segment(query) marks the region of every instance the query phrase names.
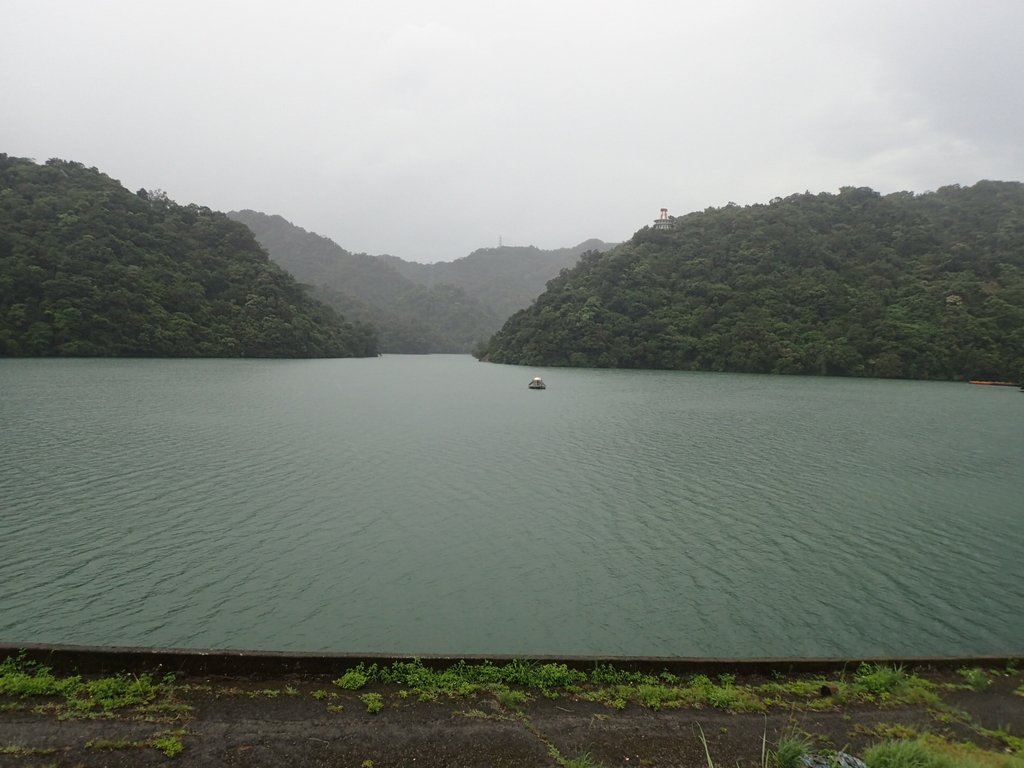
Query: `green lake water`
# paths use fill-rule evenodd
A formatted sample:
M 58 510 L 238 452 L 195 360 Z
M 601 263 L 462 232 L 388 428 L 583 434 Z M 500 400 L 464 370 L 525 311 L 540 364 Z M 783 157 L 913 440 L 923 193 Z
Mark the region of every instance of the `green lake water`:
M 669 372 L 539 369 L 481 364 L 466 356 L 389 356 L 378 359 L 294 361 L 0 360 L 0 641 L 404 653 L 740 656 L 823 656 L 1024 653 L 1024 395 L 1014 389 L 943 383 Z M 547 391 L 526 389 L 535 374 L 546 378 Z

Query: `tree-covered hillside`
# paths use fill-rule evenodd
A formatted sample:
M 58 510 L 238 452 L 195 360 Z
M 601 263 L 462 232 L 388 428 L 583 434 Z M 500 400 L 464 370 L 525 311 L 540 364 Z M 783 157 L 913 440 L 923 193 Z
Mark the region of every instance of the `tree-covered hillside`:
M 984 181 L 967 188 L 952 186 L 921 195 L 905 192 L 883 196 L 867 188 L 843 188 L 839 194 L 798 194 L 747 207 L 731 205 L 673 219 L 669 229 L 642 228 L 630 241 L 605 254 L 585 256 L 574 270 L 562 272 L 531 307 L 514 315 L 479 353 L 482 359 L 503 363 L 947 379 L 974 378 L 1020 380 L 1024 375 L 1024 187 L 1020 183 Z
M 0 356 L 322 357 L 375 355 L 376 341 L 372 328 L 344 322 L 334 311 L 308 297 L 294 279 L 269 260 L 248 229 L 205 207 L 177 205 L 161 193 L 132 193 L 99 171 L 73 162 L 52 159 L 44 165 L 0 154 Z
M 348 316 L 371 323 L 379 330 L 381 351 L 397 353 L 466 352 L 489 336 L 500 326 L 501 320 L 457 287 L 448 285 L 425 286 L 409 280 L 382 259 L 364 254 L 352 254 L 329 239 L 307 231 L 278 216 L 245 210 L 228 213 L 231 218 L 249 227 L 274 260 L 302 281 L 312 286 L 317 296 Z
M 547 282 L 559 274 L 562 269 L 572 267 L 583 253 L 594 250 L 605 251 L 614 246 L 592 238 L 574 247 L 549 250 L 540 249 L 533 246 L 505 246 L 481 249 L 455 261 L 424 264 L 410 262 L 391 256 L 381 257 L 407 278 L 426 286 L 449 284 L 463 289 L 466 293 L 503 320 L 518 310 L 529 306 L 543 291 Z

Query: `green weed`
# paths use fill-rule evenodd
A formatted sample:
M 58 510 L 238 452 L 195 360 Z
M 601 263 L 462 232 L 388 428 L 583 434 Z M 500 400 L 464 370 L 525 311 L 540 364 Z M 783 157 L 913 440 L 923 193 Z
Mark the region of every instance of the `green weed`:
M 990 680 L 986 672 L 980 668 L 977 667 L 973 668 L 962 668 L 957 671 L 964 679 L 967 686 L 973 690 L 978 691 L 983 690 L 989 686 Z
M 0 746 L 0 755 L 16 757 L 26 757 L 50 755 L 57 753 L 57 748 L 47 747 L 32 747 L 16 745 L 7 745 L 5 746 Z
M 860 701 L 877 702 L 884 706 L 891 706 L 917 704 L 938 708 L 944 706 L 936 691 L 936 685 L 916 675 L 908 675 L 902 666 L 888 666 L 869 664 L 861 664 L 854 676 L 852 684 L 836 683 L 837 700 L 844 702 L 855 702 Z
M 1024 757 L 1024 738 L 1019 737 L 1014 735 L 1009 732 L 1009 726 L 1005 725 L 997 729 L 989 729 L 978 725 L 974 725 L 974 730 L 982 735 L 1002 741 L 1008 749 L 1020 756 Z
M 131 740 L 123 738 L 117 739 L 96 739 L 85 742 L 86 749 L 101 750 L 122 750 L 152 748 L 158 750 L 168 757 L 174 757 L 184 749 L 180 736 L 185 731 L 175 731 L 156 734 L 148 740 Z
M 709 747 L 701 725 L 698 722 L 696 725 L 699 732 L 699 739 L 703 747 L 706 758 L 708 768 L 715 768 L 713 760 L 711 756 Z
M 775 749 L 771 753 L 772 759 L 776 768 L 799 768 L 803 765 L 802 760 L 804 756 L 809 754 L 811 749 L 811 742 L 805 735 L 793 732 L 787 732 L 780 737 Z
M 506 688 L 500 688 L 495 690 L 494 694 L 500 704 L 507 709 L 517 710 L 524 704 L 530 701 L 531 697 L 523 691 Z
M 803 758 L 809 754 L 812 746 L 810 739 L 805 735 L 792 730 L 782 735 L 773 750 L 769 750 L 766 734 L 761 736 L 761 749 L 760 764 L 762 768 L 800 768 L 804 765 Z M 700 723 L 696 723 L 698 738 L 703 747 L 708 768 L 715 768 L 708 743 Z
M 501 686 L 515 686 L 540 690 L 543 695 L 557 695 L 558 691 L 572 690 L 587 682 L 587 675 L 564 664 L 544 664 L 516 661 L 500 666 L 487 662 L 471 664 L 461 661 L 445 669 L 434 669 L 424 666 L 420 660 L 396 662 L 386 667 L 359 664 L 334 681 L 334 685 L 351 690 L 356 690 L 371 682 L 398 685 L 414 693 L 422 700 L 433 700 L 440 696 L 457 697 L 470 696 L 483 690 L 493 690 Z
M 597 663 L 589 675 L 589 683 L 600 686 L 640 684 L 652 685 L 659 682 L 658 678 L 642 673 L 618 669 L 610 664 L 603 664 Z M 675 682 L 676 678 L 673 674 L 671 682 Z
M 58 697 L 64 700 L 63 706 L 49 708 L 61 717 L 87 717 L 110 714 L 120 709 L 150 707 L 159 696 L 171 697 L 173 693 L 173 676 L 167 676 L 158 684 L 148 673 L 139 676 L 123 674 L 88 680 L 78 676 L 58 677 L 47 667 L 19 656 L 5 658 L 0 664 L 0 694 L 23 698 L 36 697 Z
M 753 689 L 756 693 L 775 696 L 795 697 L 800 699 L 815 700 L 822 697 L 822 687 L 834 688 L 835 684 L 821 678 L 802 679 L 798 678 L 790 680 L 779 680 L 761 685 Z
M 507 718 L 498 715 L 485 712 L 479 709 L 469 709 L 471 710 L 459 711 L 455 711 L 452 715 L 470 719 L 493 720 L 506 720 Z
M 560 765 L 564 768 L 600 768 L 601 764 L 594 760 L 589 753 L 585 753 L 574 758 L 562 758 Z
M 346 690 L 357 690 L 363 687 L 370 681 L 370 677 L 366 672 L 362 664 L 360 664 L 355 668 L 348 670 L 344 675 L 333 681 L 334 684 Z
M 975 745 L 951 743 L 937 736 L 925 735 L 912 740 L 887 741 L 874 745 L 865 752 L 864 758 L 869 768 L 1024 768 L 1024 762 L 1021 758 L 984 750 Z
M 179 754 L 183 751 L 184 747 L 177 735 L 173 734 L 166 734 L 154 737 L 150 743 L 151 746 L 161 752 L 167 757 L 172 758 Z
M 644 684 L 636 687 L 635 696 L 639 703 L 650 709 L 657 710 L 665 706 L 679 706 L 681 702 L 680 689 L 661 685 L 650 685 Z
M 684 697 L 684 702 L 692 706 L 709 706 L 719 709 L 730 711 L 744 712 L 763 711 L 765 707 L 764 703 L 756 693 L 747 687 L 738 687 L 731 684 L 727 685 L 717 685 L 704 675 L 696 675 L 690 681 Z
M 862 663 L 854 675 L 854 683 L 870 694 L 877 696 L 893 692 L 905 682 L 906 676 L 902 665 L 892 667 L 872 664 Z
M 367 711 L 372 714 L 375 714 L 379 712 L 383 709 L 384 704 L 382 695 L 378 693 L 367 693 L 360 696 L 361 701 L 366 705 Z
M 873 738 L 879 740 L 887 741 L 910 740 L 915 739 L 919 734 L 915 728 L 900 723 L 878 723 L 872 726 L 859 724 L 854 727 L 852 733 Z

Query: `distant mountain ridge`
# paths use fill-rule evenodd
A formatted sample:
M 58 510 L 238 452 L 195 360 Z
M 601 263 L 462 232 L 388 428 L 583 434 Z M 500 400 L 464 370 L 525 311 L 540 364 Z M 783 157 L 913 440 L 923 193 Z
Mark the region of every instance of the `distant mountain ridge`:
M 21 356 L 268 357 L 341 357 L 377 355 L 377 340 L 370 327 L 347 322 L 333 310 L 309 297 L 288 273 L 270 261 L 247 228 L 202 205 L 178 205 L 159 192 L 130 192 L 115 180 L 80 163 L 53 159 L 44 164 L 0 154 L 0 355 Z
M 545 250 L 532 246 L 503 246 L 479 249 L 455 261 L 424 264 L 406 261 L 394 256 L 380 257 L 410 280 L 429 286 L 442 283 L 460 287 L 502 319 L 531 304 L 544 289 L 547 283 L 563 269 L 571 268 L 587 251 L 607 251 L 615 245 L 591 238 L 573 247 Z
M 559 272 L 576 262 L 581 254 L 603 242 L 592 240 L 572 248 L 545 251 L 531 246 L 482 249 L 454 262 L 420 264 L 393 257 L 351 253 L 330 239 L 301 228 L 279 216 L 244 209 L 227 215 L 250 228 L 274 261 L 311 287 L 316 295 L 349 317 L 374 325 L 379 330 L 381 351 L 398 353 L 451 352 L 468 353 L 492 335 L 513 311 L 529 304 Z
M 316 296 L 347 316 L 372 325 L 378 330 L 381 352 L 394 353 L 468 352 L 500 326 L 500 320 L 460 289 L 450 286 L 426 287 L 406 278 L 384 260 L 365 254 L 353 254 L 329 239 L 303 229 L 279 216 L 245 210 L 229 212 L 229 217 L 249 227 L 273 260 L 311 288 Z
M 584 257 L 577 266 L 556 278 L 534 304 L 513 316 L 478 355 L 488 361 L 529 365 L 646 368 L 933 379 L 1024 379 L 1024 184 L 983 180 L 971 187 L 949 186 L 924 194 L 901 192 L 883 196 L 868 188 L 843 187 L 838 194 L 797 194 L 742 208 L 734 204 L 670 219 L 664 227 L 644 227 L 631 240 L 604 254 Z

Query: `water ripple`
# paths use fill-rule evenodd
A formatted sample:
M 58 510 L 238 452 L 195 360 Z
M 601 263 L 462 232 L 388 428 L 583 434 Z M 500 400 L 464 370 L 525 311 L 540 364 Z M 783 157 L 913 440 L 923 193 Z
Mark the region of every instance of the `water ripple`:
M 353 361 L 0 361 L 0 514 L 0 640 L 395 652 L 713 655 L 1020 653 L 1024 627 L 1018 562 L 1024 547 L 1023 480 L 1015 466 L 1024 448 L 1023 399 L 964 385 L 656 372 L 547 371 L 548 391 L 528 392 L 525 369 L 477 364 L 467 358 L 437 356 Z

